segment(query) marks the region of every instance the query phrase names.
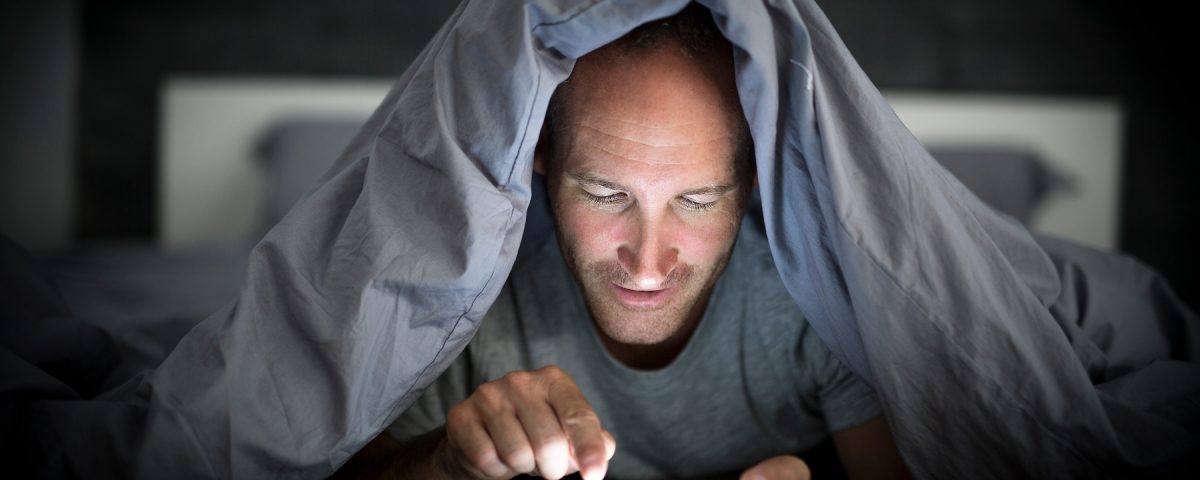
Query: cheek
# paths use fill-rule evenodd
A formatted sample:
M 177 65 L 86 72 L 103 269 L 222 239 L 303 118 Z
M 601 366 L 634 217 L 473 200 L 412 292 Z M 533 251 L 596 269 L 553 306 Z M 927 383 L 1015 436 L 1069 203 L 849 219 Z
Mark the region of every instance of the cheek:
M 596 212 L 587 205 L 569 204 L 560 210 L 557 220 L 570 245 L 575 256 L 586 262 L 604 259 L 604 257 L 616 258 L 616 246 L 624 242 L 629 229 L 625 222 L 617 215 Z
M 697 265 L 708 265 L 714 263 L 729 250 L 736 234 L 736 222 L 730 222 L 723 218 L 709 218 L 702 221 L 686 219 L 680 219 L 676 224 L 672 238 L 674 244 L 678 246 L 682 258 L 685 262 Z

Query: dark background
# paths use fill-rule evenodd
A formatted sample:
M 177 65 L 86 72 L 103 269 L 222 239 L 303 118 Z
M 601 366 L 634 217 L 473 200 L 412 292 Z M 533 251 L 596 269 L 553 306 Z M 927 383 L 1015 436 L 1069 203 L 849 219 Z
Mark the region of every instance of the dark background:
M 6 113 L 1 146 L 22 135 L 54 135 L 57 128 L 70 135 L 66 164 L 74 174 L 68 193 L 70 218 L 65 227 L 70 241 L 153 238 L 156 231 L 157 88 L 171 74 L 289 74 L 309 76 L 398 76 L 457 5 L 447 0 L 304 2 L 273 0 L 209 1 L 110 1 L 80 0 L 17 4 L 2 7 L 6 72 L 51 89 L 33 96 L 9 78 L 2 89 L 6 106 L 25 106 L 12 111 L 40 111 L 47 102 L 61 102 L 58 127 L 30 129 L 41 123 Z M 818 2 L 868 75 L 880 88 L 1117 98 L 1125 116 L 1119 247 L 1163 273 L 1190 305 L 1200 301 L 1200 256 L 1194 252 L 1200 219 L 1195 210 L 1199 173 L 1192 144 L 1196 124 L 1189 70 L 1198 55 L 1188 35 L 1192 18 L 1174 3 L 1102 0 L 826 0 Z M 32 55 L 61 67 L 34 75 L 22 69 Z M 36 161 L 12 153 L 4 150 L 4 172 L 21 172 L 14 162 Z

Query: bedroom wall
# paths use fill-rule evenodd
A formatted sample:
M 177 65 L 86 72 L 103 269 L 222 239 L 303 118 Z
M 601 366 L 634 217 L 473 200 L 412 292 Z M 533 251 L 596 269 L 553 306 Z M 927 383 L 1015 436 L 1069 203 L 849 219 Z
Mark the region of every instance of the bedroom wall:
M 27 249 L 45 251 L 64 247 L 72 240 L 74 219 L 73 146 L 77 52 L 77 28 L 74 2 L 66 0 L 49 0 L 37 2 L 0 2 L 0 62 L 5 68 L 0 78 L 0 172 L 0 235 L 12 238 Z
M 1199 123 L 1192 108 L 1195 90 L 1182 70 L 1196 57 L 1196 42 L 1190 38 L 1190 18 L 1177 4 L 1157 3 L 1152 7 L 1114 0 L 1019 0 L 999 2 L 985 0 L 835 1 L 817 0 L 869 77 L 882 88 L 924 89 L 1117 98 L 1124 115 L 1122 187 L 1118 238 L 1119 249 L 1140 259 L 1161 272 L 1193 308 L 1200 307 L 1200 256 L 1194 251 L 1200 231 L 1196 182 L 1200 180 L 1200 166 L 1191 143 Z
M 397 77 L 454 9 L 457 3 L 443 0 L 358 0 L 351 2 L 299 2 L 280 0 L 115 2 L 82 0 L 83 49 L 79 165 L 81 176 L 78 225 L 81 238 L 152 238 L 156 231 L 157 124 L 159 88 L 169 76 L 224 74 L 281 74 L 316 77 L 345 75 Z
M 1192 51 L 1184 36 L 1182 7 L 1160 3 L 1152 10 L 1135 9 L 1134 4 L 1112 0 L 911 0 L 899 3 L 886 0 L 818 1 L 868 75 L 882 88 L 1058 95 L 1118 98 L 1126 115 L 1120 247 L 1160 270 L 1193 305 L 1200 303 L 1200 256 L 1192 252 L 1200 221 L 1191 209 L 1193 184 L 1200 176 L 1188 143 L 1195 121 L 1182 105 L 1189 96 L 1179 67 L 1180 53 Z M 151 238 L 156 231 L 155 178 L 157 88 L 169 74 L 263 74 L 396 76 L 454 8 L 454 2 L 439 0 L 388 1 L 380 0 L 308 4 L 275 0 L 188 2 L 177 0 L 114 3 L 88 0 L 81 2 L 81 80 L 79 92 L 79 145 L 75 164 L 80 174 L 76 204 L 79 239 Z

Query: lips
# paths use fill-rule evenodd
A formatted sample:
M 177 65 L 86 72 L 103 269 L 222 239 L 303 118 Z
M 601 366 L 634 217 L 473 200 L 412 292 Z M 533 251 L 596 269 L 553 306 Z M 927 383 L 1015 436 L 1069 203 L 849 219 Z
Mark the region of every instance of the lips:
M 665 304 L 669 299 L 675 288 L 670 287 L 659 290 L 651 291 L 643 291 L 627 289 L 614 284 L 612 286 L 618 298 L 628 307 L 640 310 L 651 310 L 659 307 Z

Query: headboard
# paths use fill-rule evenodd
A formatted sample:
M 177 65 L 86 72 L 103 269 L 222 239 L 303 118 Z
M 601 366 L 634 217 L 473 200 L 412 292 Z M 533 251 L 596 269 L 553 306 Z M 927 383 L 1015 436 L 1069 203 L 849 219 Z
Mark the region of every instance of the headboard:
M 386 79 L 331 79 L 200 77 L 171 78 L 162 90 L 159 241 L 165 247 L 253 241 L 262 232 L 262 221 L 280 207 L 267 200 L 272 183 L 265 173 L 322 167 L 309 160 L 302 165 L 272 165 L 267 169 L 258 159 L 262 143 L 282 124 L 299 122 L 310 133 L 326 118 L 343 127 L 348 120 L 361 122 L 377 107 L 392 83 Z M 1032 228 L 1103 248 L 1115 248 L 1118 223 L 1121 116 L 1115 102 L 1102 99 L 897 92 L 883 92 L 906 125 L 933 153 L 984 151 L 983 162 L 1032 157 L 1069 182 L 1067 191 L 1052 191 L 1027 218 Z M 299 151 L 293 141 L 292 155 L 319 155 L 331 164 L 342 146 L 324 150 L 304 145 Z M 1028 153 L 995 156 L 996 147 Z
M 161 91 L 158 243 L 167 248 L 218 243 L 240 243 L 249 240 L 260 230 L 259 219 L 263 211 L 263 170 L 257 162 L 260 142 L 278 123 L 300 118 L 365 119 L 381 102 L 393 80 L 378 79 L 328 79 L 217 77 L 177 77 L 167 80 Z

